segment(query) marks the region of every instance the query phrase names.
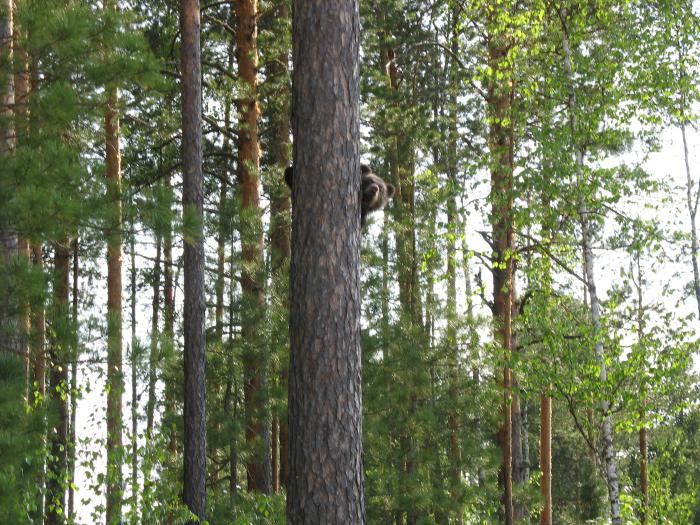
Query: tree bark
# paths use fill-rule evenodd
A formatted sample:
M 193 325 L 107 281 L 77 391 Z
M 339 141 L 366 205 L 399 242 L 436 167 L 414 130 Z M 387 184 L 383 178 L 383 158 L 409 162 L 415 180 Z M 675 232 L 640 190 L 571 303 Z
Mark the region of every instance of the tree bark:
M 109 87 L 105 115 L 106 166 L 109 204 L 109 217 L 107 227 L 107 286 L 108 290 L 107 305 L 107 465 L 106 488 L 106 525 L 121 525 L 122 517 L 123 480 L 122 475 L 122 397 L 124 389 L 122 342 L 122 246 L 121 159 L 119 139 L 119 123 L 118 96 L 116 88 Z
M 542 475 L 540 483 L 540 490 L 544 503 L 540 515 L 540 525 L 552 525 L 552 487 L 551 483 L 552 477 L 551 450 L 551 434 L 552 400 L 550 395 L 544 394 L 540 397 L 540 468 Z
M 246 442 L 252 451 L 246 464 L 248 478 L 248 490 L 271 494 L 271 466 L 269 448 L 269 422 L 267 416 L 265 362 L 259 330 L 264 304 L 264 286 L 261 274 L 263 258 L 263 242 L 260 203 L 260 184 L 259 180 L 260 150 L 258 139 L 257 69 L 258 65 L 257 42 L 257 0 L 238 0 L 234 3 L 236 19 L 235 33 L 238 74 L 245 87 L 245 94 L 237 102 L 239 118 L 238 141 L 238 180 L 241 203 L 241 234 L 243 257 L 242 288 L 244 306 L 242 310 L 241 324 L 244 347 L 244 396 L 246 427 Z
M 204 248 L 202 228 L 204 195 L 202 166 L 201 87 L 200 10 L 199 0 L 181 0 L 180 18 L 182 41 L 181 57 L 183 182 L 183 213 L 191 229 L 184 245 L 184 400 L 184 476 L 183 501 L 190 511 L 201 520 L 205 519 L 206 499 L 205 343 L 204 332 L 205 323 Z
M 131 380 L 131 503 L 131 514 L 130 519 L 131 525 L 136 525 L 138 518 L 137 512 L 139 499 L 138 488 L 138 388 L 139 344 L 136 334 L 136 299 L 137 277 L 135 243 L 135 232 L 132 231 L 130 242 L 130 300 L 131 349 L 130 356 Z M 149 475 L 144 466 L 144 488 L 146 487 Z M 134 221 L 131 225 L 134 231 Z
M 64 525 L 66 509 L 64 478 L 67 472 L 68 424 L 69 418 L 67 397 L 68 381 L 68 359 L 70 343 L 68 334 L 69 330 L 69 290 L 70 256 L 67 238 L 55 245 L 55 270 L 53 314 L 52 325 L 55 335 L 51 345 L 50 397 L 52 408 L 58 416 L 49 437 L 49 450 L 48 471 L 46 487 L 45 525 Z
M 79 354 L 79 322 L 78 318 L 79 298 L 79 243 L 77 238 L 73 240 L 72 251 L 73 261 L 72 270 L 72 318 L 74 332 L 72 344 L 71 374 L 70 385 L 70 425 L 68 459 L 68 472 L 71 483 L 68 488 L 68 517 L 75 520 L 75 492 L 74 488 L 77 447 L 77 431 L 76 427 L 78 398 L 79 388 L 77 382 L 77 365 Z
M 289 388 L 290 474 L 287 509 L 289 525 L 317 523 L 331 524 L 363 524 L 365 519 L 362 458 L 362 401 L 361 392 L 359 252 L 360 248 L 359 157 L 359 6 L 356 0 L 329 2 L 294 0 L 293 21 L 294 88 L 293 93 L 295 152 L 294 157 L 295 175 L 292 237 L 290 333 L 291 349 Z
M 289 145 L 290 125 L 288 69 L 289 50 L 285 47 L 269 66 L 269 73 L 279 87 L 276 91 L 280 104 L 274 107 L 270 117 L 275 139 L 272 143 L 270 152 L 271 160 L 280 173 L 271 186 L 270 221 L 270 251 L 273 282 L 281 293 L 286 284 L 290 254 L 290 226 L 289 217 L 291 206 L 289 190 L 283 180 L 282 174 L 289 163 Z M 279 410 L 276 414 L 273 423 L 273 464 L 275 458 L 279 457 L 278 465 L 273 467 L 273 489 L 277 492 L 281 486 L 287 487 L 287 482 L 289 471 L 289 434 L 286 410 Z M 288 385 L 288 353 L 284 351 L 279 375 L 280 389 L 286 392 Z M 278 21 L 286 26 L 289 17 L 286 2 L 282 0 L 278 7 Z M 285 299 L 285 310 L 289 312 L 289 300 Z M 288 340 L 284 339 L 285 346 L 288 350 Z
M 148 397 L 147 402 L 147 415 L 146 436 L 150 441 L 153 432 L 156 400 L 156 393 L 157 373 L 159 357 L 158 349 L 159 333 L 159 319 L 161 264 L 162 243 L 160 235 L 156 235 L 156 258 L 154 262 L 152 280 L 152 291 L 153 295 L 152 302 L 151 333 L 149 363 Z
M 490 118 L 488 145 L 491 157 L 491 191 L 490 200 L 492 204 L 491 218 L 493 241 L 493 272 L 494 291 L 493 312 L 497 342 L 502 349 L 504 359 L 509 359 L 512 349 L 512 288 L 514 281 L 513 257 L 514 253 L 513 208 L 513 136 L 511 112 L 513 95 L 512 71 L 505 71 L 502 79 L 494 73 L 488 87 L 487 101 Z M 502 490 L 502 501 L 504 509 L 504 524 L 509 525 L 513 524 L 512 469 L 511 370 L 505 365 L 502 375 L 503 398 L 501 408 L 503 422 L 497 437 L 502 453 L 502 461 L 499 473 L 499 484 Z M 509 48 L 504 36 L 499 34 L 489 34 L 487 44 L 489 65 L 492 72 L 503 72 L 505 59 Z
M 22 357 L 22 347 L 19 328 L 20 319 L 15 298 L 9 295 L 0 299 L 0 352 L 6 352 Z M 14 146 L 13 109 L 15 100 L 13 76 L 8 74 L 0 88 L 0 116 L 3 120 L 0 130 L 0 157 L 8 157 L 13 154 Z M 13 0 L 1 0 L 0 5 L 0 55 L 4 61 L 11 65 L 13 58 Z M 18 238 L 15 229 L 9 224 L 0 224 L 0 276 L 3 280 L 12 278 L 8 267 L 18 252 Z

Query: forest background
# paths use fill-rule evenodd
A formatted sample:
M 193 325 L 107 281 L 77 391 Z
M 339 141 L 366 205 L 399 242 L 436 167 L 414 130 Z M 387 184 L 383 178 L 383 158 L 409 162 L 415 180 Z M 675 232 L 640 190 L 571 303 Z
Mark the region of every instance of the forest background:
M 362 335 L 364 480 L 367 522 L 403 525 L 438 523 L 700 523 L 700 411 L 695 367 L 700 300 L 696 219 L 700 191 L 697 166 L 698 8 L 688 1 L 369 0 L 361 3 L 361 157 L 399 190 L 383 215 L 376 214 L 362 236 Z M 183 451 L 183 247 L 204 227 L 206 263 L 206 514 L 210 524 L 284 523 L 289 464 L 287 413 L 290 199 L 282 174 L 291 161 L 291 2 L 284 0 L 209 1 L 201 4 L 204 223 L 182 211 L 180 26 L 177 6 L 165 1 L 3 0 L 0 21 L 0 155 L 0 523 L 182 523 L 192 517 L 181 500 Z

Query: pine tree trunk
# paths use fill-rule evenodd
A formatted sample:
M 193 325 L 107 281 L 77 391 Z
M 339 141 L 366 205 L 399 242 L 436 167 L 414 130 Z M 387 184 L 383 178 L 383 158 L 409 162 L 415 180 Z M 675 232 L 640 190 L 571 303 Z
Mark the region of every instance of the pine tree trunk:
M 36 384 L 35 389 L 35 398 L 31 401 L 35 402 L 37 398 L 43 400 L 46 393 L 46 337 L 45 306 L 42 304 L 33 308 L 32 313 L 32 321 L 31 354 L 33 362 L 33 380 Z M 41 244 L 32 244 L 31 246 L 33 263 L 37 272 L 43 273 L 43 252 Z M 40 522 L 44 515 L 44 497 L 38 497 L 37 508 L 31 515 L 35 522 Z M 39 489 L 43 489 L 45 485 L 45 460 L 41 458 L 41 464 L 38 469 L 37 484 Z M 46 428 L 43 429 L 44 438 L 46 433 Z
M 495 74 L 488 87 L 487 101 L 490 120 L 488 142 L 491 158 L 491 193 L 490 200 L 492 204 L 491 221 L 493 228 L 493 270 L 494 290 L 493 313 L 497 340 L 507 360 L 512 350 L 512 304 L 514 236 L 513 225 L 513 135 L 511 114 L 513 93 L 510 80 L 511 72 L 504 70 L 504 60 L 509 52 L 502 35 L 488 35 L 488 60 L 491 71 L 505 72 L 501 79 Z M 499 472 L 499 485 L 502 490 L 502 501 L 504 509 L 504 521 L 506 525 L 513 525 L 512 470 L 511 379 L 511 370 L 505 366 L 502 375 L 503 398 L 501 407 L 503 423 L 498 433 L 498 442 L 502 452 L 502 462 Z
M 57 418 L 50 432 L 49 439 L 49 452 L 48 471 L 46 487 L 45 525 L 63 525 L 65 521 L 66 506 L 65 496 L 66 490 L 63 480 L 67 473 L 68 424 L 69 418 L 66 391 L 68 387 L 68 358 L 71 344 L 68 337 L 70 253 L 67 238 L 55 245 L 55 267 L 54 298 L 52 326 L 55 332 L 51 346 L 50 397 L 52 410 L 57 414 Z
M 77 431 L 76 427 L 77 415 L 77 406 L 79 391 L 79 387 L 77 383 L 77 365 L 79 357 L 79 321 L 78 317 L 79 299 L 79 243 L 77 238 L 73 240 L 72 292 L 72 320 L 74 329 L 72 358 L 71 363 L 70 396 L 70 425 L 68 459 L 68 472 L 71 483 L 68 488 L 68 518 L 75 519 L 75 492 L 74 488 L 77 447 Z
M 590 230 L 589 211 L 584 201 L 578 203 L 578 211 L 580 216 L 585 280 L 590 302 L 591 318 L 593 325 L 593 339 L 595 343 L 595 355 L 600 367 L 599 378 L 603 385 L 607 380 L 607 369 L 601 331 L 601 307 L 597 292 L 594 268 L 594 258 L 592 246 L 592 234 Z M 610 411 L 610 404 L 608 400 L 602 400 L 600 406 L 603 417 L 602 440 L 605 479 L 608 490 L 612 525 L 622 525 L 620 510 L 620 494 L 616 462 L 613 445 L 613 429 Z M 575 154 L 577 184 L 584 185 L 584 150 L 577 142 L 577 103 L 572 70 L 572 55 L 569 42 L 568 35 L 564 29 L 563 47 L 564 51 L 564 63 L 567 76 L 569 105 L 569 121 L 572 137 L 572 144 Z
M 110 215 L 107 228 L 107 286 L 108 290 L 107 305 L 107 464 L 106 491 L 106 525 L 121 525 L 122 517 L 123 480 L 122 475 L 122 398 L 124 389 L 122 344 L 122 229 L 121 176 L 121 158 L 119 140 L 119 127 L 118 96 L 115 88 L 109 88 L 105 114 L 106 166 Z
M 279 86 L 275 93 L 280 103 L 272 108 L 270 116 L 271 124 L 275 139 L 271 143 L 270 157 L 280 174 L 272 184 L 270 210 L 270 252 L 273 275 L 273 285 L 279 290 L 286 286 L 290 253 L 290 230 L 289 215 L 291 207 L 289 190 L 283 180 L 282 174 L 289 163 L 289 145 L 290 123 L 288 73 L 289 50 L 285 48 L 269 66 L 269 74 Z M 279 455 L 278 467 L 273 466 L 273 487 L 276 493 L 281 486 L 287 487 L 289 467 L 287 410 L 279 410 L 273 422 L 273 461 Z M 280 389 L 286 392 L 288 385 L 288 358 L 282 359 L 279 375 Z M 284 25 L 288 19 L 288 11 L 286 3 L 282 0 L 278 6 L 278 20 Z M 289 302 L 285 300 L 286 312 L 289 308 Z M 283 293 L 279 291 L 275 295 Z
M 205 324 L 204 253 L 203 232 L 199 230 L 190 232 L 189 239 L 184 245 L 184 389 L 184 474 L 183 503 L 201 520 L 205 519 L 206 499 L 205 343 L 204 332 Z M 203 209 L 204 195 L 202 161 L 200 14 L 199 0 L 180 0 L 180 14 L 182 42 L 181 58 L 182 66 L 182 139 L 183 161 L 183 214 L 199 224 L 192 228 L 200 228 L 203 221 Z
M 365 515 L 363 490 L 360 334 L 359 105 L 359 6 L 356 0 L 341 0 L 332 3 L 295 0 L 293 12 L 294 84 L 293 95 L 295 143 L 290 311 L 291 356 L 289 386 L 290 472 L 287 512 L 289 525 L 313 523 L 353 525 L 363 524 Z
M 130 519 L 131 525 L 136 525 L 138 518 L 137 512 L 139 499 L 138 488 L 138 388 L 139 344 L 136 334 L 136 298 L 137 278 L 134 221 L 131 225 L 132 232 L 130 240 L 130 260 L 131 264 L 130 273 L 130 298 L 131 314 L 130 318 L 131 330 L 131 348 L 130 357 L 131 379 L 131 503 L 131 514 Z M 144 489 L 147 485 L 148 475 L 144 465 Z
M 156 235 L 156 257 L 153 269 L 152 294 L 153 292 L 152 305 L 151 330 L 149 365 L 148 395 L 147 404 L 147 416 L 146 435 L 149 440 L 152 438 L 153 431 L 156 400 L 156 388 L 158 363 L 159 319 L 160 291 L 160 275 L 162 244 L 160 236 Z
M 234 3 L 236 19 L 235 33 L 239 79 L 245 84 L 245 95 L 237 101 L 239 118 L 238 141 L 238 180 L 241 203 L 241 234 L 243 257 L 242 288 L 243 293 L 242 324 L 242 337 L 246 349 L 244 353 L 244 394 L 246 429 L 246 442 L 252 451 L 246 465 L 248 477 L 248 490 L 270 494 L 272 487 L 269 442 L 269 425 L 266 398 L 266 364 L 262 350 L 263 343 L 258 328 L 263 315 L 264 299 L 264 285 L 262 279 L 263 243 L 260 202 L 260 183 L 259 179 L 260 153 L 258 138 L 257 71 L 258 64 L 257 45 L 257 0 L 241 0 Z

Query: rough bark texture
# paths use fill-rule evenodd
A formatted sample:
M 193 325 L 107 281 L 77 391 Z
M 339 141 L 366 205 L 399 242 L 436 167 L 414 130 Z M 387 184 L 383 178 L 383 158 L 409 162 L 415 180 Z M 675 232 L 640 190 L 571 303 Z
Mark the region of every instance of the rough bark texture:
M 260 273 L 263 260 L 263 241 L 260 204 L 260 183 L 259 179 L 260 149 L 258 141 L 257 69 L 258 65 L 257 42 L 257 0 L 238 0 L 234 2 L 236 23 L 235 29 L 236 51 L 239 78 L 245 86 L 245 94 L 237 102 L 239 120 L 238 137 L 238 180 L 241 203 L 241 231 L 243 263 L 242 281 L 243 303 L 241 325 L 244 347 L 244 396 L 246 427 L 246 441 L 251 452 L 246 465 L 248 477 L 248 490 L 269 494 L 272 488 L 270 455 L 269 450 L 269 423 L 267 419 L 265 394 L 265 365 L 259 328 L 264 302 L 264 287 Z
M 607 380 L 607 369 L 602 335 L 601 314 L 601 307 L 597 292 L 594 267 L 595 261 L 592 246 L 592 235 L 588 210 L 585 201 L 581 200 L 578 204 L 578 210 L 580 218 L 583 255 L 583 264 L 587 291 L 590 303 L 591 320 L 593 324 L 593 339 L 595 343 L 595 354 L 600 367 L 599 378 L 603 385 Z M 612 525 L 622 525 L 619 485 L 616 462 L 613 445 L 613 427 L 610 412 L 610 404 L 608 400 L 601 400 L 600 405 L 603 421 L 601 433 L 603 467 L 608 491 Z M 572 55 L 568 35 L 565 29 L 563 38 L 564 63 L 568 84 L 569 121 L 572 137 L 572 146 L 575 152 L 576 176 L 580 194 L 585 183 L 584 174 L 584 150 L 577 140 L 577 102 L 572 69 Z M 562 13 L 562 18 L 566 18 L 566 13 Z
M 487 100 L 490 119 L 488 144 L 491 156 L 491 191 L 490 200 L 492 204 L 491 221 L 493 232 L 493 274 L 494 290 L 493 313 L 497 340 L 507 358 L 512 350 L 512 301 L 514 240 L 513 221 L 513 135 L 510 126 L 513 91 L 510 75 L 506 74 L 501 78 L 495 77 L 489 82 Z M 512 475 L 512 461 L 511 388 L 511 370 L 505 366 L 502 377 L 503 399 L 501 409 L 503 422 L 497 436 L 502 452 L 502 463 L 499 472 L 499 484 L 502 490 L 502 500 L 504 508 L 504 521 L 506 525 L 513 524 Z M 501 35 L 488 35 L 488 61 L 492 71 L 503 71 L 503 63 L 508 51 L 508 46 Z
M 68 424 L 69 418 L 67 396 L 63 395 L 68 386 L 68 368 L 69 342 L 66 337 L 68 331 L 70 255 L 67 238 L 55 245 L 55 273 L 52 324 L 56 334 L 51 345 L 50 398 L 53 410 L 57 414 L 57 418 L 49 434 L 49 447 L 48 472 L 46 486 L 45 525 L 63 525 L 65 521 L 65 488 L 62 480 L 66 474 L 67 464 Z
M 204 248 L 202 231 L 204 191 L 203 186 L 202 155 L 201 100 L 200 8 L 198 0 L 181 0 L 180 6 L 182 45 L 181 55 L 183 184 L 183 212 L 193 230 L 184 245 L 184 451 L 184 475 L 183 502 L 199 519 L 204 519 L 206 506 L 206 432 L 205 409 L 205 348 L 204 327 L 205 321 Z
M 121 468 L 122 430 L 122 397 L 124 389 L 122 343 L 122 216 L 121 189 L 121 160 L 119 140 L 119 125 L 118 98 L 116 89 L 110 88 L 105 115 L 106 162 L 109 207 L 109 216 L 107 228 L 107 286 L 108 290 L 107 305 L 107 468 L 106 495 L 106 524 L 111 525 L 120 524 L 123 492 L 123 484 Z
M 294 87 L 293 94 L 295 151 L 294 159 L 295 175 L 292 239 L 290 336 L 291 352 L 289 387 L 290 473 L 287 507 L 289 524 L 363 524 L 365 515 L 363 491 L 361 397 L 359 252 L 360 247 L 359 200 L 359 7 L 356 0 L 340 0 L 335 2 L 295 0 L 293 24 Z

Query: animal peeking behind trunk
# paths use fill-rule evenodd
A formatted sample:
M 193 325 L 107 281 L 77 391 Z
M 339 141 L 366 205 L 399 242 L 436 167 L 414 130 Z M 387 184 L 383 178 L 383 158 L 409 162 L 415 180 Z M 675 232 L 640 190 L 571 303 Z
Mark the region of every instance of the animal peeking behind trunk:
M 391 184 L 386 182 L 380 177 L 373 173 L 370 167 L 365 164 L 361 164 L 361 208 L 360 213 L 361 227 L 366 226 L 366 218 L 368 214 L 381 210 L 386 204 L 395 194 L 395 187 Z M 285 173 L 285 180 L 290 189 L 293 189 L 294 175 L 294 168 L 291 166 L 286 168 Z

